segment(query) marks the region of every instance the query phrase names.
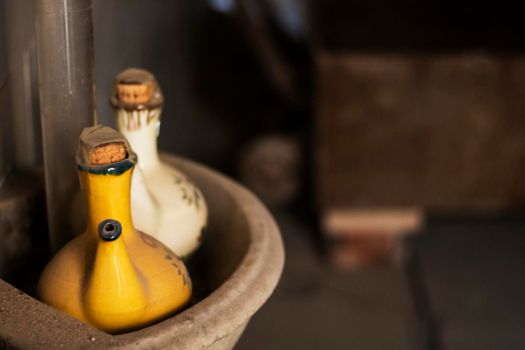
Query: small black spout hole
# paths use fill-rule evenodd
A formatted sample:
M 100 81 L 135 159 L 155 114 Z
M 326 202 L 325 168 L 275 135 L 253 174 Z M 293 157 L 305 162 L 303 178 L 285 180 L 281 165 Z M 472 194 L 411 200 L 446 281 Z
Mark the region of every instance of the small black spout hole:
M 99 235 L 103 240 L 107 241 L 111 241 L 116 240 L 120 235 L 122 230 L 121 223 L 116 220 L 112 219 L 108 219 L 101 222 L 100 223 L 98 227 L 98 231 Z

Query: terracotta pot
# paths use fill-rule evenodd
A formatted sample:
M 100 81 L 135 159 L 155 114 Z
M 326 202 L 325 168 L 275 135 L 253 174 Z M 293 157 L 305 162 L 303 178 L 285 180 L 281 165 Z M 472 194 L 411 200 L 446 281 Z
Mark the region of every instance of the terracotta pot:
M 209 206 L 209 228 L 201 256 L 206 262 L 204 282 L 212 290 L 207 296 L 186 310 L 165 320 L 140 330 L 120 335 L 110 335 L 74 319 L 40 302 L 10 285 L 0 279 L 0 348 L 43 349 L 74 348 L 98 349 L 104 348 L 147 349 L 232 349 L 252 316 L 266 301 L 276 286 L 282 271 L 284 260 L 284 252 L 279 230 L 270 214 L 255 196 L 231 180 L 205 167 L 177 157 L 164 155 L 163 159 L 183 171 L 202 189 Z

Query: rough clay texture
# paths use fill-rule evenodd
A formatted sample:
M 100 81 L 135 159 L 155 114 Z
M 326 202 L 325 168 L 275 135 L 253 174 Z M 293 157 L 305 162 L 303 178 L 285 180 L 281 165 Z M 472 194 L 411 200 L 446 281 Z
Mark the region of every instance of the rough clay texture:
M 204 248 L 208 268 L 208 283 L 213 291 L 201 301 L 184 311 L 170 318 L 135 332 L 112 336 L 74 319 L 38 301 L 0 279 L 0 348 L 43 349 L 74 348 L 79 349 L 100 349 L 104 348 L 121 349 L 208 349 L 219 350 L 232 348 L 252 315 L 260 308 L 272 293 L 280 277 L 284 262 L 284 251 L 278 228 L 268 212 L 255 196 L 232 181 L 209 169 L 175 157 L 164 156 L 163 160 L 174 165 L 190 176 L 203 192 L 210 208 L 209 230 Z

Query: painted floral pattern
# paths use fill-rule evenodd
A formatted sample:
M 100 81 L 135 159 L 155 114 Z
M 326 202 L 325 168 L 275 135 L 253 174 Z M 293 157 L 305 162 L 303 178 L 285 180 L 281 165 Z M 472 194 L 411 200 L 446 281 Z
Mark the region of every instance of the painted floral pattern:
M 192 182 L 184 176 L 180 175 L 175 175 L 174 180 L 175 184 L 180 188 L 182 195 L 182 199 L 190 206 L 194 205 L 197 211 L 200 211 L 201 206 L 202 196 L 195 186 L 194 186 Z

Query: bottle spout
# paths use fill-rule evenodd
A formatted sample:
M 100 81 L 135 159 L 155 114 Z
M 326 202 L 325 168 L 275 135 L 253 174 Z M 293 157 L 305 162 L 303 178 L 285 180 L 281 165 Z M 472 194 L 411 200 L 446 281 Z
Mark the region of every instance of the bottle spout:
M 98 233 L 101 239 L 105 241 L 113 241 L 119 238 L 122 232 L 122 226 L 119 221 L 112 219 L 108 219 L 101 221 L 98 227 Z

